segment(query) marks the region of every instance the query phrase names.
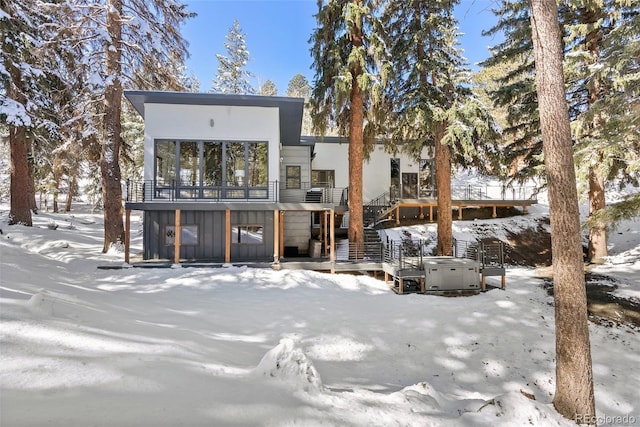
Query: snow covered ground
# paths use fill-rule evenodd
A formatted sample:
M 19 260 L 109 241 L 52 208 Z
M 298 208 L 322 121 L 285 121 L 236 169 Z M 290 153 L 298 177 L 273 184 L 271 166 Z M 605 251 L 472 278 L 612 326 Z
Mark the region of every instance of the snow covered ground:
M 450 298 L 427 295 L 395 295 L 382 281 L 363 276 L 321 274 L 308 271 L 276 271 L 243 267 L 101 270 L 98 265 L 122 265 L 123 253 L 102 254 L 102 217 L 77 210 L 69 214 L 42 213 L 34 217 L 34 227 L 7 226 L 7 206 L 1 206 L 0 215 L 0 426 L 317 426 L 468 426 L 575 425 L 557 414 L 551 404 L 554 387 L 554 314 L 552 302 L 531 268 L 509 268 L 506 291 L 494 290 L 475 296 Z M 640 425 L 640 334 L 631 328 L 590 325 L 598 416 L 600 425 Z M 612 260 L 595 271 L 621 279 L 620 294 L 640 300 L 640 223 L 632 221 L 611 235 Z M 537 215 L 544 215 L 545 205 L 534 207 L 530 216 L 484 221 L 497 229 L 523 226 Z M 473 237 L 473 222 L 454 222 L 458 238 Z M 429 226 L 417 226 L 405 231 L 422 235 L 433 232 Z M 141 250 L 141 234 L 133 233 L 133 253 Z

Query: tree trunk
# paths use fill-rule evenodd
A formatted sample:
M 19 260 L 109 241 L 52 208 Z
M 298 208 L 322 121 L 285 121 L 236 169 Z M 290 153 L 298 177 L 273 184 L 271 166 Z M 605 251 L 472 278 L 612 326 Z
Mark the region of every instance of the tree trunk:
M 595 407 L 584 273 L 578 203 L 571 134 L 564 87 L 562 40 L 558 20 L 558 8 L 555 0 L 531 0 L 531 21 L 536 67 L 536 82 L 545 162 L 548 184 L 550 212 L 556 333 L 556 391 L 553 403 L 560 414 L 579 423 L 593 424 L 595 420 Z
M 363 129 L 364 125 L 364 104 L 362 91 L 357 80 L 362 73 L 362 67 L 358 64 L 351 68 L 352 84 L 350 98 L 349 148 L 348 152 L 349 172 L 349 194 L 348 198 L 349 220 L 348 238 L 350 243 L 358 245 L 364 243 L 363 197 L 362 187 L 363 177 L 364 145 Z M 361 26 L 355 25 L 351 35 L 352 49 L 362 46 Z
M 122 89 L 121 82 L 122 24 L 120 18 L 122 11 L 122 0 L 108 0 L 107 5 L 107 30 L 110 40 L 106 47 L 106 63 L 105 72 L 110 79 L 105 88 L 105 101 L 104 132 L 100 164 L 101 168 L 104 224 L 104 241 L 103 252 L 107 252 L 110 246 L 115 243 L 124 242 L 124 233 L 121 180 L 121 172 L 119 163 L 121 143 L 121 107 Z
M 605 189 L 605 181 L 604 172 L 601 165 L 603 161 L 602 154 L 598 155 L 598 163 L 589 167 L 589 216 L 594 215 L 600 210 L 606 208 Z M 599 221 L 596 225 L 589 230 L 588 256 L 588 260 L 595 263 L 602 263 L 607 255 L 607 240 L 606 223 Z M 586 35 L 586 48 L 590 54 L 592 65 L 597 63 L 602 35 L 596 24 L 598 20 L 602 18 L 603 13 L 599 13 L 595 11 L 585 12 L 583 18 L 586 24 L 593 25 L 595 29 Z M 588 85 L 588 98 L 589 108 L 593 108 L 600 98 L 601 82 L 599 78 L 595 77 L 591 85 Z M 590 125 L 591 131 L 597 135 L 601 126 L 603 121 L 599 112 L 594 115 Z
M 9 224 L 22 224 L 28 226 L 32 226 L 31 203 L 29 196 L 29 182 L 28 145 L 25 125 L 9 125 L 10 160 L 11 158 L 10 175 L 11 179 L 10 186 L 10 201 Z M 12 83 L 9 84 L 8 97 L 23 105 L 27 105 L 21 86 L 22 80 L 20 71 L 14 67 L 10 66 L 8 68 L 11 77 Z
M 605 182 L 602 171 L 599 167 L 592 167 L 589 171 L 589 215 L 593 215 L 600 210 L 606 208 L 605 193 Z M 603 263 L 605 258 L 608 254 L 607 249 L 607 241 L 606 224 L 600 221 L 589 230 L 588 259 L 594 263 Z
M 67 197 L 65 205 L 65 212 L 70 212 L 72 208 L 72 203 L 75 196 L 77 184 L 77 180 L 76 175 L 77 172 L 73 167 L 70 171 L 70 175 L 68 181 L 68 190 Z
M 20 224 L 28 226 L 32 226 L 31 205 L 28 189 L 29 168 L 28 163 L 28 154 L 26 136 L 26 130 L 24 126 L 16 127 L 10 125 L 9 132 L 11 167 L 10 198 L 10 202 L 9 225 Z
M 437 243 L 436 252 L 438 256 L 453 256 L 452 210 L 451 197 L 451 160 L 450 147 L 442 142 L 448 123 L 439 121 L 436 125 L 435 136 L 435 161 L 436 177 L 437 199 Z

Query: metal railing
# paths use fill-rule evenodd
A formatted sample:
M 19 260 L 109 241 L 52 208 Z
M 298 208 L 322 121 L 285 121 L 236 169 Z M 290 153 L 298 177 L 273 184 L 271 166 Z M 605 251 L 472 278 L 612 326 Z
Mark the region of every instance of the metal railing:
M 172 181 L 168 183 L 160 183 L 154 180 L 135 181 L 127 180 L 126 202 L 166 201 L 187 200 L 200 200 L 219 201 L 223 200 L 238 201 L 278 201 L 278 195 L 279 181 L 269 182 L 263 186 L 238 185 L 234 182 L 221 182 L 214 185 L 198 185 L 197 183 L 181 181 Z
M 488 185 L 483 186 L 469 185 L 455 185 L 451 187 L 451 198 L 454 200 L 537 200 L 537 187 L 529 186 L 522 186 L 514 187 L 510 186 Z

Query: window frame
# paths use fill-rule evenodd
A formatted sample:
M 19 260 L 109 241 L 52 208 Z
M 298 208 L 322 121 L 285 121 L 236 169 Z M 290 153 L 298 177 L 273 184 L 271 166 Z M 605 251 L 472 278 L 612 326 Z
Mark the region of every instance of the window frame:
M 285 165 L 285 177 L 286 189 L 302 189 L 302 167 L 299 165 Z M 297 175 L 290 175 L 290 170 L 297 170 Z M 297 184 L 291 185 L 291 181 L 296 182 L 297 180 Z
M 250 245 L 248 246 L 265 245 L 264 233 L 265 227 L 261 224 L 236 224 L 231 226 L 231 243 L 235 245 Z M 243 241 L 242 236 L 244 235 L 248 236 L 250 232 L 255 233 L 255 230 L 249 230 L 253 228 L 261 230 L 260 235 L 260 242 L 252 241 Z M 245 233 L 242 232 L 246 229 Z
M 181 233 L 180 246 L 198 246 L 200 243 L 199 224 L 182 224 L 180 227 Z M 163 246 L 175 246 L 175 224 L 165 224 L 163 228 Z M 195 227 L 195 233 L 193 232 L 187 233 L 188 230 L 193 230 Z M 193 239 L 195 236 L 195 242 Z

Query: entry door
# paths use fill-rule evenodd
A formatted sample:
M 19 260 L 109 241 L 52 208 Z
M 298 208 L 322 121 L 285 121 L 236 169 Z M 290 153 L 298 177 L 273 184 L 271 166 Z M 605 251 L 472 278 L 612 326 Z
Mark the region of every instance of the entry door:
M 402 173 L 402 198 L 409 199 L 414 199 L 418 198 L 418 173 Z

